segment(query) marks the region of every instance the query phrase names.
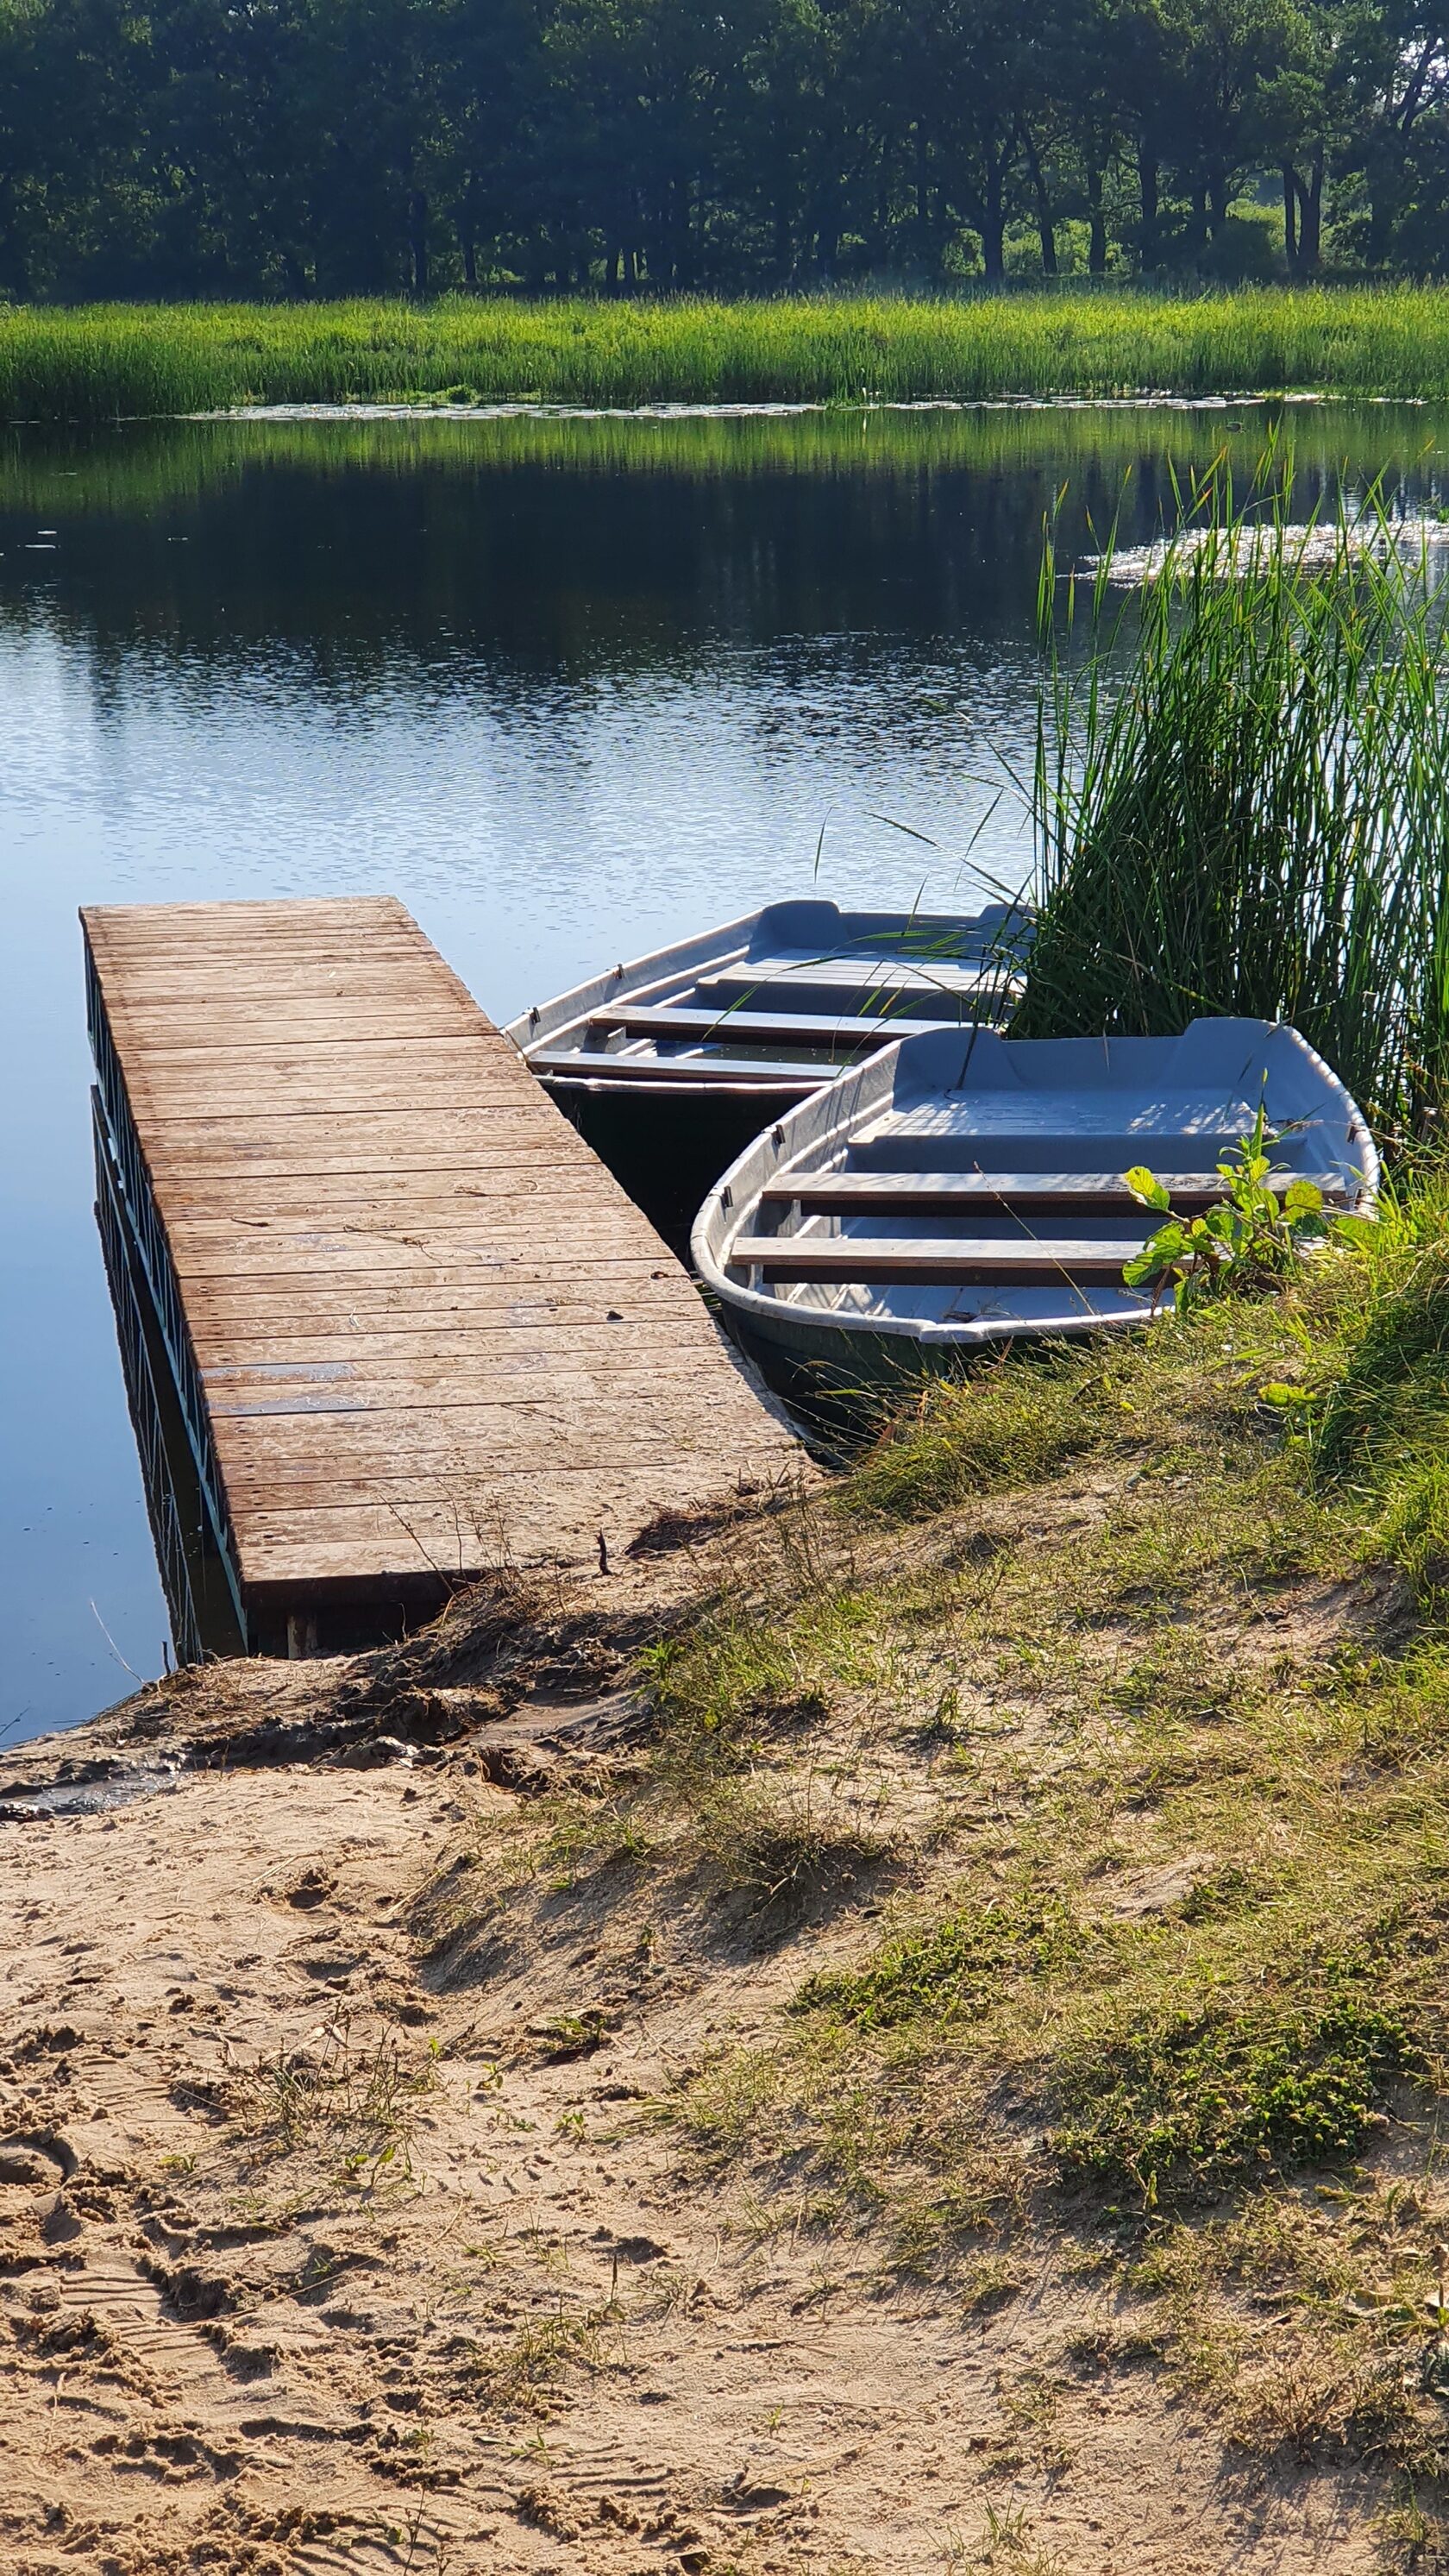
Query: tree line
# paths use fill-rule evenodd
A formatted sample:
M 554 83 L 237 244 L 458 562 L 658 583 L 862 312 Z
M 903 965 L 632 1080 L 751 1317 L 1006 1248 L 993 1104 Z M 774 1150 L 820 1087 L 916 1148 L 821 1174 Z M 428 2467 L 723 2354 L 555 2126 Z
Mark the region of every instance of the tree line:
M 0 291 L 13 299 L 345 294 L 466 287 L 612 292 L 765 290 L 894 278 L 923 287 L 1014 273 L 1309 278 L 1325 269 L 1428 275 L 1449 272 L 1449 0 L 7 0 L 0 0 Z

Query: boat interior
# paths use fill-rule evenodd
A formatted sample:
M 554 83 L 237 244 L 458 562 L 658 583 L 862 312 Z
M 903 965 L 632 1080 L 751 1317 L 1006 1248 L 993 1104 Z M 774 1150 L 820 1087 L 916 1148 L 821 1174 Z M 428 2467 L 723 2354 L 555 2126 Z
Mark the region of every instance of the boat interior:
M 806 1097 L 826 1078 L 882 1043 L 882 1023 L 951 1030 L 1004 1016 L 1019 992 L 1020 913 L 1002 905 L 972 917 L 841 911 L 833 902 L 804 900 L 776 905 L 701 938 L 615 968 L 515 1021 L 508 1030 L 536 1073 L 553 1087 L 677 1083 L 690 1088 L 749 1086 L 788 1099 Z
M 1255 1021 L 1198 1021 L 1179 1039 L 1006 1041 L 991 1031 L 907 1038 L 771 1131 L 726 1174 L 702 1212 L 694 1243 L 703 1274 L 735 1304 L 865 1329 L 963 1340 L 1022 1330 L 1070 1331 L 1141 1318 L 1151 1300 L 1122 1286 L 1122 1271 L 1160 1220 L 1127 1187 L 1125 1172 L 1144 1164 L 1168 1187 L 1176 1212 L 1196 1214 L 1225 1195 L 1217 1162 L 1250 1133 L 1261 1101 L 1273 1131 L 1273 1185 L 1311 1178 L 1332 1208 L 1349 1212 L 1370 1204 L 1378 1176 L 1372 1144 L 1354 1103 L 1296 1033 Z

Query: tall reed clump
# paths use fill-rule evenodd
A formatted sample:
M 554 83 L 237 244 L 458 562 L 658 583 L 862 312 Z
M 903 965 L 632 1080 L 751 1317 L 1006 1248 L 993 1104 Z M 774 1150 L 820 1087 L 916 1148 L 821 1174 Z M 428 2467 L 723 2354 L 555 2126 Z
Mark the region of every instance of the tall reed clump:
M 1221 468 L 1185 497 L 1184 519 L 1125 602 L 1105 558 L 1091 589 L 1086 651 L 1062 612 L 1048 544 L 1041 605 L 1049 666 L 1041 693 L 1033 792 L 1036 928 L 1015 1035 L 1175 1034 L 1201 1013 L 1291 1020 L 1343 1078 L 1391 1146 L 1430 1133 L 1449 1096 L 1449 682 L 1442 664 L 1444 605 L 1429 552 L 1404 540 L 1375 505 L 1295 528 L 1285 516 L 1292 461 L 1269 455 L 1245 504 Z

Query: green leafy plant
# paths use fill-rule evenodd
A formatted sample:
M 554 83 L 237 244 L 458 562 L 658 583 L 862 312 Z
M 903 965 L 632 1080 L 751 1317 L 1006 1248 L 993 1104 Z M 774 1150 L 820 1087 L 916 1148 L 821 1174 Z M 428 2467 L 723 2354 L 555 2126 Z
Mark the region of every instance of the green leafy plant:
M 1064 2180 L 1136 2185 L 1151 2205 L 1167 2183 L 1182 2194 L 1211 2192 L 1229 2181 L 1271 2168 L 1282 2171 L 1351 2153 L 1361 2144 L 1391 2079 L 1425 2063 L 1410 2017 L 1376 1996 L 1374 1962 L 1354 1956 L 1323 1960 L 1316 1994 L 1304 1962 L 1299 1989 L 1230 1996 L 1220 1989 L 1194 1993 L 1187 1981 L 1161 2003 L 1058 2053 L 1061 2120 L 1051 2134 L 1052 2152 Z
M 1196 1218 L 1174 1213 L 1169 1192 L 1145 1165 L 1131 1168 L 1123 1178 L 1140 1204 L 1165 1218 L 1123 1270 L 1124 1284 L 1131 1288 L 1152 1287 L 1154 1312 L 1171 1282 L 1174 1304 L 1180 1314 L 1212 1294 L 1262 1292 L 1280 1283 L 1304 1245 L 1324 1237 L 1328 1229 L 1321 1190 L 1308 1180 L 1293 1180 L 1281 1193 L 1273 1186 L 1270 1148 L 1280 1140 L 1268 1127 L 1261 1102 L 1252 1129 L 1216 1167 L 1224 1183 L 1224 1198 Z

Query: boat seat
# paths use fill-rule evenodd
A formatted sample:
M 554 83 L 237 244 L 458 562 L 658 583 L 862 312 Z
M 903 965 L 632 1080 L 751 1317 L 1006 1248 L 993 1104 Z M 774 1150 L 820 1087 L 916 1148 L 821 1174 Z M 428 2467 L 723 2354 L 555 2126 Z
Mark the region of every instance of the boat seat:
M 694 1053 L 666 1056 L 653 1052 L 633 1055 L 596 1049 L 549 1047 L 529 1051 L 526 1060 L 534 1074 L 589 1080 L 661 1082 L 669 1079 L 714 1085 L 751 1083 L 803 1098 L 833 1079 L 841 1067 L 828 1064 L 804 1067 L 799 1059 L 784 1061 Z
M 725 971 L 701 977 L 694 988 L 697 1000 L 713 1003 L 762 1003 L 767 995 L 770 1008 L 790 1009 L 797 995 L 803 1008 L 815 1004 L 844 1008 L 859 994 L 892 993 L 901 996 L 901 1016 L 913 1016 L 916 1005 L 932 1006 L 945 997 L 973 997 L 985 991 L 1015 1000 L 1024 988 L 1022 977 L 1002 967 L 951 960 L 904 965 L 861 960 L 859 971 L 852 973 L 849 961 L 794 962 L 777 958 L 743 961 Z
M 724 1010 L 633 1004 L 626 1000 L 589 1012 L 586 1025 L 591 1030 L 618 1030 L 661 1037 L 701 1037 L 729 1044 L 748 1042 L 831 1045 L 843 1039 L 873 1048 L 888 1042 L 896 1032 L 891 1014 L 820 1015 L 741 1006 Z M 911 1019 L 909 1034 L 954 1033 L 973 1024 L 969 1017 L 933 1020 Z
M 804 1213 L 863 1214 L 884 1217 L 967 1213 L 975 1208 L 994 1216 L 1017 1207 L 1035 1214 L 1150 1215 L 1118 1175 L 1099 1173 L 1057 1173 L 847 1172 L 782 1178 L 766 1183 L 759 1193 L 760 1207 L 799 1206 Z M 1158 1174 L 1178 1213 L 1197 1213 L 1222 1201 L 1227 1191 L 1220 1174 L 1197 1171 Z M 1300 1177 L 1312 1180 L 1330 1206 L 1347 1204 L 1342 1178 L 1328 1174 L 1299 1174 L 1282 1169 L 1271 1176 L 1271 1186 L 1279 1193 Z
M 1078 1132 L 1059 1124 L 1035 1129 L 1026 1121 L 978 1130 L 949 1126 L 943 1118 L 932 1129 L 897 1124 L 875 1133 L 852 1133 L 850 1151 L 854 1169 L 915 1180 L 923 1169 L 967 1175 L 1058 1175 L 1076 1168 L 1116 1178 L 1133 1166 L 1144 1165 L 1154 1171 L 1199 1171 L 1236 1147 L 1249 1129 L 1235 1126 L 1094 1131 L 1084 1123 Z
M 758 1269 L 767 1283 L 893 1280 L 927 1284 L 993 1285 L 1012 1284 L 1050 1285 L 1053 1280 L 1105 1282 L 1121 1287 L 1123 1267 L 1142 1252 L 1142 1238 L 1114 1241 L 1040 1240 L 1011 1244 L 948 1240 L 754 1235 L 737 1237 L 725 1254 L 726 1267 Z

